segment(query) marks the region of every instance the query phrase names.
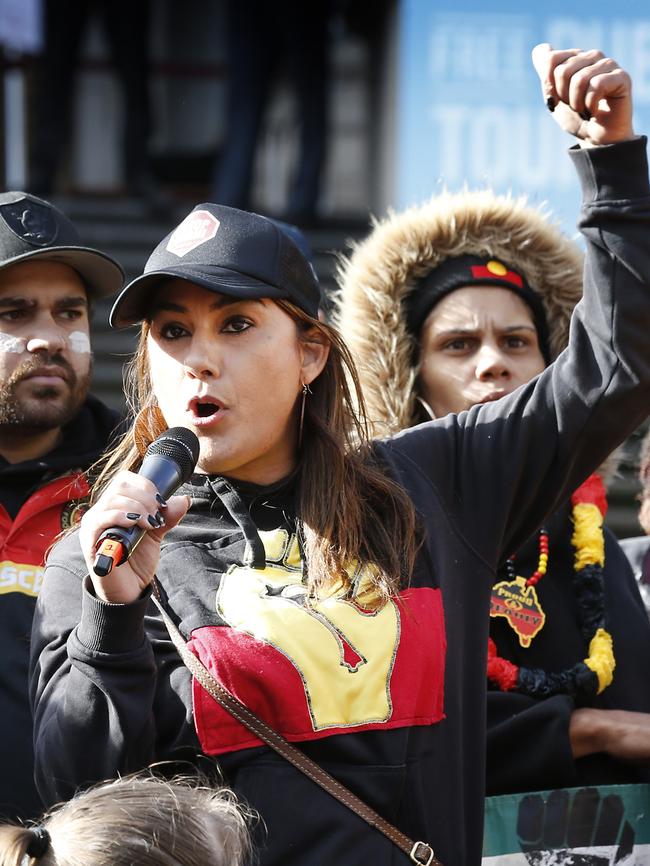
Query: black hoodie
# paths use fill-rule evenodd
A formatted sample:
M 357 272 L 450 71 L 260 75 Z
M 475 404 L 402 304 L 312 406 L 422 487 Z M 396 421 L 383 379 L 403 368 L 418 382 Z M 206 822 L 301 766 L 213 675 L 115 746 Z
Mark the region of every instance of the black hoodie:
M 165 539 L 158 574 L 166 604 L 195 652 L 237 696 L 413 838 L 428 841 L 445 866 L 480 863 L 485 769 L 486 657 L 490 596 L 495 569 L 645 416 L 650 400 L 650 251 L 650 200 L 644 139 L 573 153 L 586 198 L 580 226 L 588 244 L 585 297 L 575 312 L 569 349 L 536 379 L 502 400 L 416 427 L 374 445 L 377 458 L 409 492 L 426 532 L 408 588 L 377 611 L 364 607 L 365 572 L 354 573 L 353 592 L 305 605 L 300 547 L 293 532 L 293 482 L 252 492 L 217 478 L 195 477 L 186 490 L 193 498 L 189 514 Z M 372 863 L 378 866 L 410 862 L 393 845 L 280 758 L 258 743 L 190 680 L 147 596 L 129 605 L 104 604 L 92 594 L 77 538 L 71 534 L 52 552 L 34 622 L 31 692 L 35 707 L 36 782 L 47 802 L 70 795 L 76 785 L 180 756 L 215 755 L 232 787 L 260 811 L 269 832 L 260 856 L 263 866 Z

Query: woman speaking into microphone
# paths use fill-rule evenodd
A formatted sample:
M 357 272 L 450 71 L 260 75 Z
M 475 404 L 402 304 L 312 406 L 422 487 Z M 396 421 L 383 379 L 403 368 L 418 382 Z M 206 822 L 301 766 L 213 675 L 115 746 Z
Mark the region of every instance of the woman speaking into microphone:
M 153 251 L 143 274 L 124 288 L 111 313 L 115 328 L 141 322 L 141 339 L 131 370 L 135 419 L 131 433 L 110 457 L 79 530 L 58 544 L 49 559 L 34 626 L 32 685 L 38 786 L 46 802 L 71 795 L 76 786 L 164 760 L 214 761 L 231 786 L 261 814 L 266 831 L 258 837 L 262 865 L 430 863 L 463 866 L 480 862 L 484 777 L 485 675 L 491 589 L 496 568 L 642 419 L 650 402 L 650 251 L 650 200 L 644 143 L 633 134 L 628 74 L 596 52 L 556 51 L 540 45 L 535 56 L 546 102 L 581 145 L 571 154 L 585 193 L 581 224 L 587 248 L 584 299 L 574 314 L 569 349 L 535 379 L 503 399 L 412 428 L 391 439 L 369 442 L 353 361 L 334 329 L 318 321 L 319 289 L 311 268 L 289 238 L 264 217 L 202 203 Z M 166 502 L 139 467 L 149 445 L 171 427 L 189 428 L 200 441 L 196 472 Z M 112 528 L 145 530 L 128 559 L 97 575 L 98 542 Z M 322 768 L 334 777 L 334 795 L 313 782 Z M 270 728 L 299 749 L 266 746 Z M 205 669 L 187 669 L 165 624 L 192 665 L 197 658 Z M 261 719 L 262 728 L 251 731 L 248 710 Z M 226 709 L 210 692 L 236 698 Z

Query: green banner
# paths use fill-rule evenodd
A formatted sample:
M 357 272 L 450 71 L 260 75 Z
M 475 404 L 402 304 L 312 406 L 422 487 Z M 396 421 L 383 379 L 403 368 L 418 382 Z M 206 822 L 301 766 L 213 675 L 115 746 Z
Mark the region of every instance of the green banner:
M 486 803 L 483 866 L 555 866 L 561 864 L 579 866 L 650 866 L 650 784 L 586 787 L 488 797 Z

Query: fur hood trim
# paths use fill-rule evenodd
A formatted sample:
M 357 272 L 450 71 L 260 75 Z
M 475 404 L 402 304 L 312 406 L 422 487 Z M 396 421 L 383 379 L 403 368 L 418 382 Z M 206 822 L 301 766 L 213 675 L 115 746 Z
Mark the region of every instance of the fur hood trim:
M 443 194 L 400 213 L 391 212 L 383 221 L 376 221 L 370 237 L 353 246 L 352 254 L 341 262 L 334 318 L 357 364 L 373 436 L 388 436 L 420 420 L 413 388 L 417 370 L 413 368 L 414 344 L 405 327 L 402 301 L 418 280 L 446 259 L 467 253 L 493 257 L 523 273 L 530 287 L 540 295 L 548 320 L 550 353 L 554 359 L 567 344 L 570 315 L 582 292 L 582 252 L 549 219 L 544 211 L 528 206 L 524 198 L 502 197 L 487 190 Z

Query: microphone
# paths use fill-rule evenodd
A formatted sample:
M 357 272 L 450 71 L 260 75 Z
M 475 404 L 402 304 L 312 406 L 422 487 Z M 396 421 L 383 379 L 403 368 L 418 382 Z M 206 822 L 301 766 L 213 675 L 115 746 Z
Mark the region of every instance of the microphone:
M 138 474 L 153 482 L 161 496 L 166 499 L 192 476 L 199 454 L 199 440 L 192 431 L 184 427 L 174 427 L 161 434 L 147 449 Z M 126 528 L 117 526 L 106 529 L 98 539 L 93 570 L 97 576 L 104 577 L 115 567 L 126 561 L 147 531 L 137 526 Z

